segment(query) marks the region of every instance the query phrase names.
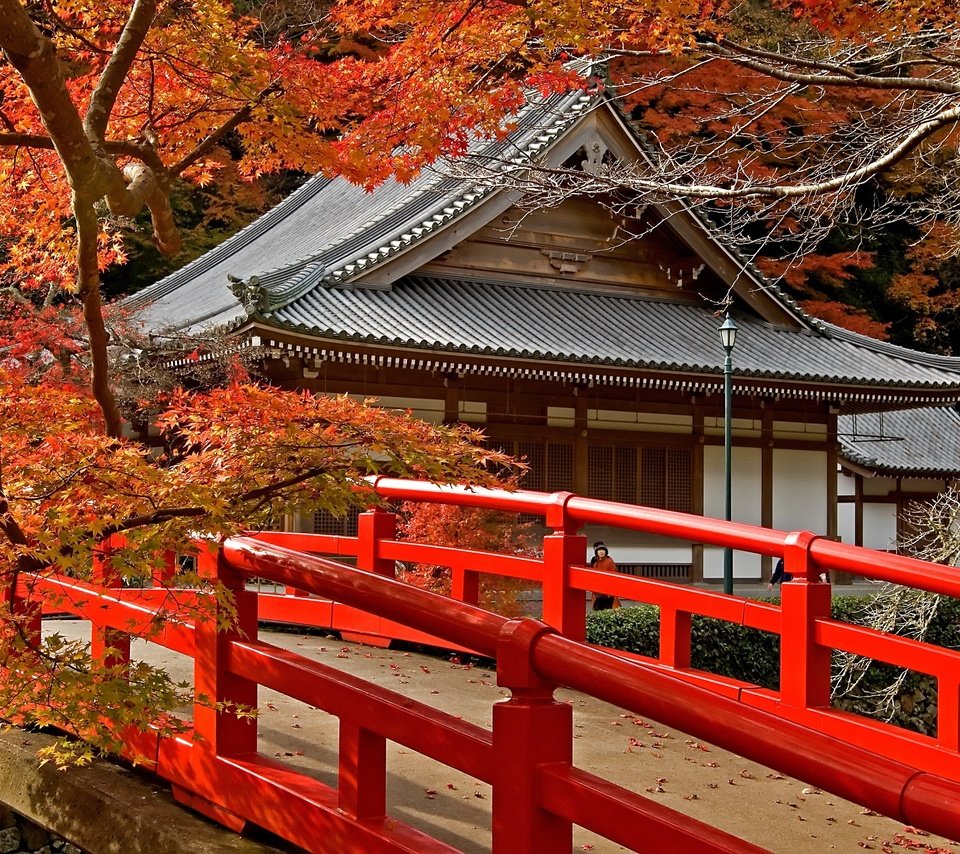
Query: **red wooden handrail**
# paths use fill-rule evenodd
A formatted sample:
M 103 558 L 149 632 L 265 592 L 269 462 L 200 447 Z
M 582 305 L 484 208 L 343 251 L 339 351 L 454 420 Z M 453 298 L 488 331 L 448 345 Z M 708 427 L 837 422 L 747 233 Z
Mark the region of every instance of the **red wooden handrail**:
M 784 719 L 772 713 L 752 707 L 598 649 L 584 646 L 549 632 L 539 635 L 530 648 L 531 665 L 552 686 L 564 685 L 710 740 L 722 747 L 777 768 L 909 824 L 925 821 L 935 833 L 955 834 L 960 810 L 960 781 L 946 779 Z M 336 562 L 249 539 L 235 538 L 224 543 L 224 554 L 229 564 L 246 575 L 276 577 L 297 587 L 366 608 L 445 639 L 463 642 L 491 658 L 496 655 L 500 635 L 509 621 L 478 608 L 359 571 L 348 571 Z M 927 804 L 917 800 L 918 786 L 927 794 L 936 791 L 943 809 L 938 818 L 928 816 Z
M 385 501 L 414 500 L 540 514 L 555 533 L 544 538 L 543 559 L 474 552 L 396 539 L 393 516 L 381 510 L 362 515 L 357 538 L 275 533 L 228 540 L 220 550 L 202 548 L 199 568 L 235 591 L 240 628 L 220 635 L 207 623 L 172 622 L 150 640 L 195 657 L 195 690 L 225 704 L 254 702 L 259 683 L 340 717 L 339 786 L 334 790 L 257 753 L 256 725 L 199 701 L 195 710 L 195 736 L 159 740 L 146 734 L 129 734 L 130 750 L 149 757 L 154 771 L 172 783 L 176 797 L 233 828 L 251 820 L 309 850 L 449 851 L 449 847 L 386 816 L 386 740 L 396 741 L 494 785 L 493 851 L 570 849 L 571 821 L 638 849 L 655 839 L 660 848 L 735 851 L 760 850 L 572 766 L 570 707 L 552 700 L 553 688 L 563 684 L 682 729 L 911 824 L 955 838 L 960 830 L 960 654 L 830 619 L 829 585 L 818 582 L 821 570 L 836 569 L 960 597 L 960 577 L 955 570 L 835 543 L 804 532 L 787 532 L 556 493 L 506 492 L 376 478 L 369 487 Z M 493 707 L 493 731 L 477 727 L 256 639 L 257 614 L 354 631 L 446 643 L 497 659 L 498 684 L 510 689 L 510 699 Z M 583 524 L 607 525 L 783 557 L 796 580 L 783 586 L 781 606 L 641 578 L 598 572 L 583 565 L 586 542 L 577 532 Z M 829 708 L 829 658 L 833 649 L 842 649 L 930 673 L 939 681 L 939 722 L 935 739 Z M 113 655 L 125 655 L 124 637 L 149 633 L 167 597 L 197 595 L 163 586 L 150 590 L 119 589 L 105 570 L 98 586 L 55 575 L 22 584 L 17 596 L 57 598 L 57 607 L 92 619 L 99 637 L 110 638 Z M 781 635 L 780 693 L 690 669 L 692 615 L 709 616 Z M 545 623 L 507 620 L 482 609 L 404 585 L 390 577 L 398 560 L 447 564 L 461 577 L 459 596 L 475 595 L 476 573 L 485 571 L 542 582 Z M 660 608 L 660 652 L 652 659 L 584 646 L 585 590 L 609 592 Z M 244 582 L 251 576 L 277 582 L 298 595 L 257 597 Z M 360 571 L 320 555 L 354 556 Z M 158 584 L 171 584 L 171 556 Z

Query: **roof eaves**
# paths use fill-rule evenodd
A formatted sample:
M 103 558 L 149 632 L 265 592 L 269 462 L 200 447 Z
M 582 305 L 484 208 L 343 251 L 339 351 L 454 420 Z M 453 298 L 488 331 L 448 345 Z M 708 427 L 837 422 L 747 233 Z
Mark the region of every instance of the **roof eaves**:
M 291 322 L 279 322 L 268 315 L 252 315 L 242 320 L 244 324 L 252 320 L 259 320 L 275 328 L 292 332 L 356 343 L 426 348 L 431 350 L 462 353 L 476 356 L 522 358 L 538 361 L 552 361 L 638 370 L 675 371 L 705 374 L 722 374 L 721 365 L 605 357 L 570 353 L 425 341 L 386 335 L 361 334 Z M 772 380 L 836 385 L 867 386 L 875 384 L 870 378 L 813 374 L 798 375 L 783 371 L 761 370 L 738 370 L 736 377 L 749 380 Z M 896 380 L 886 382 L 886 388 L 893 389 L 914 387 L 925 390 L 946 389 L 952 387 L 946 382 Z
M 219 245 L 152 285 L 124 299 L 124 305 L 133 310 L 138 310 L 173 292 L 176 288 L 211 269 L 270 230 L 302 205 L 304 201 L 313 197 L 330 183 L 330 179 L 321 176 L 317 176 L 308 180 L 281 202 Z

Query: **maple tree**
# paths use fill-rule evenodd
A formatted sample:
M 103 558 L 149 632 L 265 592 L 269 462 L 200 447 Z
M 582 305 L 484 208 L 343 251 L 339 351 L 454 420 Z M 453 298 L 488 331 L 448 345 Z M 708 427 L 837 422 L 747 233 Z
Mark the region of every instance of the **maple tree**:
M 420 502 L 404 502 L 398 510 L 398 538 L 474 551 L 490 551 L 495 553 L 533 556 L 539 552 L 533 525 L 518 519 L 516 515 L 487 509 Z M 479 604 L 505 616 L 515 617 L 524 615 L 520 595 L 533 589 L 533 585 L 521 579 L 485 574 L 479 580 Z M 405 563 L 398 568 L 397 578 L 433 592 L 450 595 L 453 576 L 450 567 L 428 564 Z M 507 488 L 516 488 L 518 484 L 515 478 L 500 485 Z
M 728 4 L 702 0 L 478 2 L 474 0 L 340 0 L 318 8 L 270 7 L 279 14 L 260 22 L 226 0 L 42 0 L 0 0 L 0 285 L 9 299 L 3 318 L 4 365 L 0 374 L 0 558 L 3 562 L 2 662 L 9 675 L 0 692 L 0 713 L 12 720 L 65 721 L 86 736 L 109 743 L 109 730 L 128 721 L 163 723 L 163 711 L 177 701 L 174 687 L 149 670 L 120 675 L 91 669 L 82 652 L 53 639 L 40 646 L 12 610 L 17 580 L 57 570 L 88 574 L 93 551 L 112 532 L 126 537 L 114 559 L 120 572 L 141 573 L 143 558 L 199 533 L 219 537 L 268 520 L 284 507 L 343 510 L 360 477 L 384 465 L 398 475 L 483 484 L 507 458 L 480 448 L 469 430 L 431 427 L 344 401 L 265 391 L 225 372 L 223 389 L 186 394 L 168 382 L 154 383 L 135 343 L 123 348 L 103 309 L 101 274 L 125 259 L 124 236 L 134 217 L 147 210 L 158 250 L 175 256 L 181 244 L 171 197 L 178 180 L 205 184 L 226 173 L 224 150 L 240 179 L 284 169 L 341 174 L 371 187 L 393 173 L 403 180 L 442 154 L 466 154 L 472 134 L 502 135 L 529 92 L 602 87 L 570 59 L 681 58 L 703 64 L 728 61 L 770 82 L 747 106 L 760 118 L 788 95 L 812 102 L 821 90 L 888 92 L 881 105 L 825 127 L 812 157 L 800 143 L 792 149 L 790 181 L 754 156 L 739 157 L 732 172 L 718 170 L 709 145 L 683 158 L 664 150 L 649 176 L 610 163 L 594 173 L 563 173 L 562 191 L 606 192 L 628 188 L 633 197 L 715 199 L 769 216 L 805 197 L 844 202 L 859 183 L 894 168 L 929 185 L 949 168 L 958 110 L 957 11 L 933 0 L 783 0 L 774 7 L 810 25 L 813 36 L 773 48 L 763 32 L 750 34 Z M 135 423 L 158 426 L 156 448 L 126 437 Z M 210 348 L 193 348 L 186 361 L 204 365 Z M 671 82 L 659 71 L 638 86 Z M 829 216 L 819 201 L 808 209 L 813 216 Z M 747 132 L 734 121 L 722 132 Z
M 102 747 L 111 747 L 124 724 L 152 724 L 166 732 L 181 725 L 166 713 L 183 700 L 180 692 L 162 673 L 144 665 L 92 666 L 85 644 L 68 644 L 58 636 L 41 640 L 30 633 L 31 611 L 18 606 L 19 597 L 51 572 L 88 580 L 108 537 L 110 573 L 128 580 L 150 575 L 170 549 L 189 556 L 206 542 L 270 525 L 284 512 L 323 509 L 337 514 L 364 502 L 365 477 L 378 471 L 441 482 L 493 484 L 497 468 L 511 464 L 501 453 L 481 448 L 477 434 L 463 427 L 442 428 L 345 398 L 326 398 L 237 383 L 204 392 L 170 391 L 162 403 L 151 402 L 152 421 L 158 432 L 154 445 L 106 435 L 96 402 L 82 387 L 50 377 L 39 383 L 24 382 L 26 368 L 10 365 L 0 369 L 0 560 L 6 569 L 0 576 L 0 662 L 7 676 L 0 683 L 0 717 L 18 723 L 57 724 Z M 177 584 L 205 588 L 212 597 L 167 595 L 164 618 L 211 618 L 209 611 L 217 601 L 229 617 L 232 598 L 211 581 L 186 575 Z M 81 757 L 91 748 L 80 745 Z

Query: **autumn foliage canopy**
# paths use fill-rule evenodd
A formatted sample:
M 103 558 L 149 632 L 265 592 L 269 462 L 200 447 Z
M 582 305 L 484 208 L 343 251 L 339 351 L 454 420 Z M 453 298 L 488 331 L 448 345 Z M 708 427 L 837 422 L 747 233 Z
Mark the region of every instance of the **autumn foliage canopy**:
M 502 135 L 531 88 L 544 93 L 587 85 L 570 60 L 613 57 L 631 61 L 695 56 L 777 68 L 782 86 L 818 85 L 793 79 L 802 73 L 866 84 L 869 69 L 834 65 L 827 53 L 778 65 L 759 36 L 756 49 L 733 40 L 750 34 L 741 7 L 711 0 L 529 0 L 342 0 L 330 3 L 266 2 L 240 5 L 221 0 L 0 0 L 0 284 L 5 302 L 0 373 L 0 562 L 3 566 L 0 663 L 18 676 L 0 686 L 0 716 L 20 722 L 70 722 L 76 731 L 107 744 L 110 730 L 131 721 L 161 723 L 176 694 L 157 674 L 143 670 L 110 684 L 90 669 L 82 651 L 54 639 L 40 646 L 11 612 L 16 584 L 49 572 L 88 574 L 93 553 L 110 533 L 124 533 L 128 551 L 117 556 L 119 570 L 133 574 L 145 556 L 196 536 L 220 537 L 269 522 L 290 508 L 343 510 L 363 477 L 385 467 L 396 475 L 486 484 L 508 460 L 479 446 L 477 435 L 461 429 L 432 427 L 355 403 L 266 390 L 229 374 L 220 388 L 188 392 L 147 386 L 138 393 L 101 303 L 101 272 L 125 260 L 124 237 L 148 211 L 157 249 L 173 256 L 181 246 L 170 197 L 176 182 L 207 183 L 227 169 L 247 180 L 278 169 L 339 174 L 370 187 L 394 173 L 403 180 L 440 155 L 463 153 L 472 134 Z M 756 7 L 853 46 L 916 38 L 931 25 L 957 25 L 958 10 L 933 0 L 778 0 Z M 948 101 L 934 118 L 950 130 L 951 82 L 926 87 Z M 131 425 L 154 425 L 150 444 L 131 435 Z M 903 79 L 935 74 L 922 64 L 901 68 Z M 43 699 L 21 688 L 43 684 Z

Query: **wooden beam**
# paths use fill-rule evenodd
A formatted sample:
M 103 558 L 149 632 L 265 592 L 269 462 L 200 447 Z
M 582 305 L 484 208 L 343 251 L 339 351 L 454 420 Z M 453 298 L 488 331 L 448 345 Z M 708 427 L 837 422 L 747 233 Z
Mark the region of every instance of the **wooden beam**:
M 761 526 L 772 529 L 774 525 L 774 461 L 773 412 L 768 408 L 764 407 L 761 414 Z M 764 554 L 761 558 L 761 582 L 766 583 L 770 580 L 772 573 L 772 558 Z
M 701 397 L 695 394 L 691 398 L 693 417 L 693 443 L 692 502 L 691 511 L 697 515 L 702 515 L 704 510 L 704 416 Z M 691 579 L 693 583 L 703 582 L 704 556 L 704 544 L 695 542 L 691 544 Z
M 588 400 L 584 394 L 580 393 L 584 389 L 576 389 L 577 394 L 574 400 L 574 410 L 575 408 L 573 435 L 574 451 L 574 476 L 573 491 L 580 495 L 586 495 L 588 486 L 588 441 L 587 420 Z

